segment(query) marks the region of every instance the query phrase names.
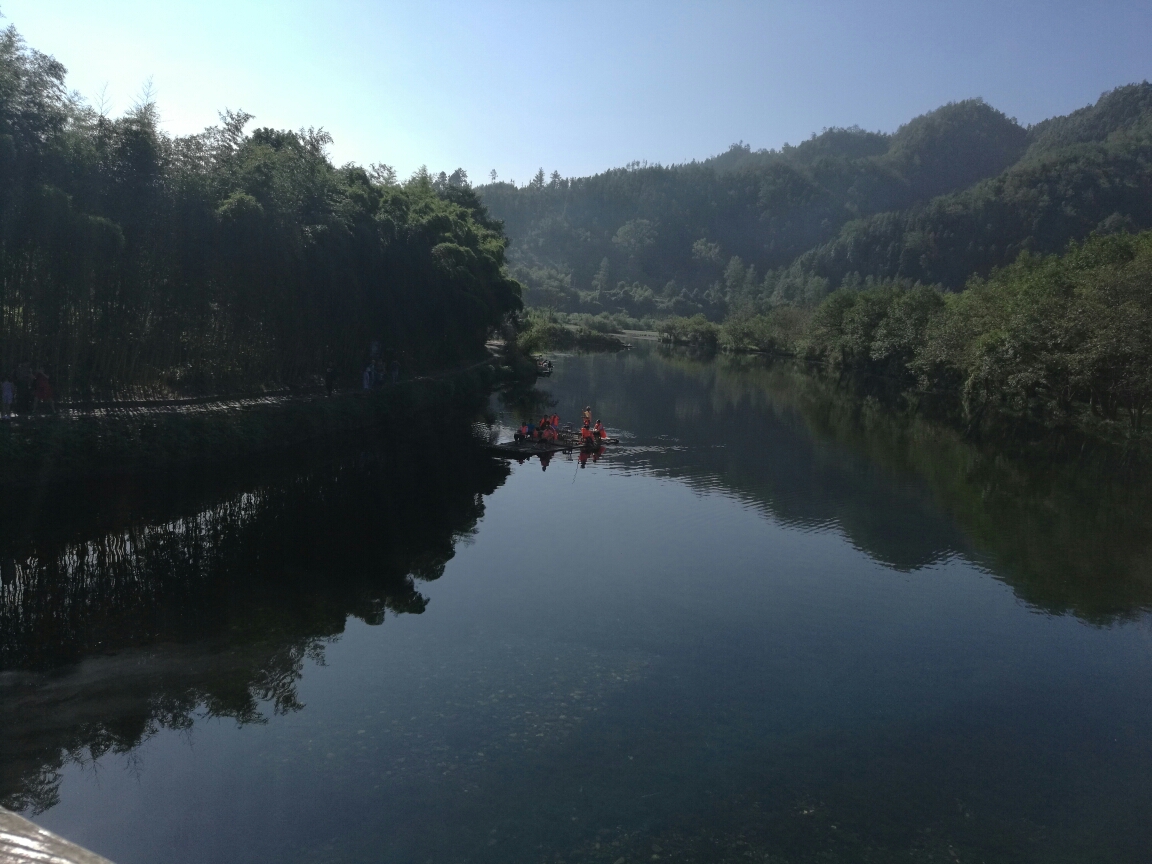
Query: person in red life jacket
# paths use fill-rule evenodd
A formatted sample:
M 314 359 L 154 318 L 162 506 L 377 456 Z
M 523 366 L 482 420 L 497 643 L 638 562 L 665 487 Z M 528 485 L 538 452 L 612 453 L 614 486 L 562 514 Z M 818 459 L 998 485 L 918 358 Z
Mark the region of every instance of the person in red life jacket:
M 601 439 L 604 439 L 608 437 L 605 429 L 602 424 L 600 420 L 597 420 L 595 424 L 594 431 L 595 436 Z
M 594 438 L 592 431 L 586 422 L 582 427 L 580 433 L 582 445 L 590 445 Z
M 557 413 L 552 413 L 550 420 L 550 424 L 554 431 L 558 432 L 560 427 L 560 419 Z
M 519 442 L 527 440 L 530 436 L 527 420 L 521 422 L 520 430 L 514 433 L 514 441 Z

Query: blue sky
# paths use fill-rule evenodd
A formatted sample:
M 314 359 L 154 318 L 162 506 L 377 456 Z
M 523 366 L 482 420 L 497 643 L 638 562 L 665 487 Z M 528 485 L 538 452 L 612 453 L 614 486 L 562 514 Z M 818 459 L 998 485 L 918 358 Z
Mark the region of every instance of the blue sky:
M 148 0 L 0 0 L 0 10 L 32 46 L 53 55 L 69 68 L 69 85 L 93 102 L 104 86 L 113 114 L 126 109 L 151 77 L 166 129 L 177 134 L 201 130 L 225 107 L 254 113 L 257 125 L 282 127 L 322 126 L 335 136 L 334 160 L 391 163 L 405 176 L 424 163 L 433 171 L 464 167 L 476 182 L 491 170 L 523 184 L 538 167 L 573 177 L 639 160 L 672 163 L 710 156 L 741 140 L 757 148 L 797 142 L 827 126 L 854 124 L 886 131 L 947 101 L 979 96 L 1025 124 L 1072 110 L 1121 84 L 1152 78 L 1152 2 L 1106 2 L 711 2 L 371 2 L 367 0 Z

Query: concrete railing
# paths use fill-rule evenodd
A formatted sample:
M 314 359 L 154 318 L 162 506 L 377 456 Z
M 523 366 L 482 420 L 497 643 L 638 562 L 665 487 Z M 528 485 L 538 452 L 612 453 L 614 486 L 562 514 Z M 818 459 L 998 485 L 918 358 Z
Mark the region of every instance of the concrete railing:
M 0 864 L 112 864 L 108 860 L 71 843 L 39 827 L 23 817 L 0 808 Z

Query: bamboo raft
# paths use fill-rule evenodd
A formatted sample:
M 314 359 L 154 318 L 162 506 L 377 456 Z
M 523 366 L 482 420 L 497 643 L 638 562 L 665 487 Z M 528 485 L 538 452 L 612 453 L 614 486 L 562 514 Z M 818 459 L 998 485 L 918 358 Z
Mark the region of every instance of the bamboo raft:
M 599 446 L 620 443 L 618 438 L 606 438 L 594 439 L 587 446 L 578 434 L 563 430 L 555 441 L 532 440 L 519 442 L 514 441 L 488 445 L 488 451 L 506 458 L 525 458 L 535 455 L 552 455 L 556 453 L 566 453 L 581 449 L 592 450 Z

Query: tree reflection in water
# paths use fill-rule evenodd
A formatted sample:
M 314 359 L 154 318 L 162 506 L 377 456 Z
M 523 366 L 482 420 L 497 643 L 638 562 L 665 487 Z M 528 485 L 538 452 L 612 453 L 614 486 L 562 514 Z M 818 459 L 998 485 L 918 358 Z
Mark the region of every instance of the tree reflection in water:
M 161 728 L 190 729 L 195 716 L 230 717 L 242 724 L 263 722 L 262 703 L 278 714 L 300 709 L 296 688 L 306 658 L 322 662 L 325 643 L 342 633 L 348 615 L 379 625 L 389 613 L 421 613 L 427 604 L 416 583 L 439 578 L 459 539 L 471 533 L 483 512 L 483 502 L 507 477 L 508 466 L 480 454 L 465 422 L 441 432 L 436 441 L 393 440 L 365 445 L 284 477 L 283 467 L 265 466 L 239 478 L 186 478 L 147 485 L 120 483 L 85 490 L 56 490 L 24 510 L 6 515 L 0 588 L 0 802 L 10 808 L 40 812 L 56 803 L 61 769 L 68 761 L 90 762 L 109 752 L 128 752 Z
M 578 860 L 660 857 L 713 859 L 774 854 L 782 842 L 808 861 L 838 847 L 841 860 L 953 860 L 953 841 L 975 851 L 962 860 L 1052 859 L 1051 850 L 1112 850 L 1117 861 L 1145 841 L 1140 822 L 1147 698 L 1131 627 L 1105 633 L 1013 613 L 1011 633 L 988 624 L 987 607 L 936 605 L 920 619 L 940 625 L 885 642 L 886 625 L 901 625 L 906 608 L 873 605 L 862 630 L 843 627 L 850 598 L 944 597 L 975 575 L 968 567 L 932 568 L 956 556 L 979 562 L 1033 607 L 1108 626 L 1149 606 L 1149 484 L 1086 460 L 1060 464 L 1007 457 L 796 368 L 753 358 L 692 359 L 640 347 L 626 356 L 564 357 L 546 393 L 508 400 L 509 414 L 548 401 L 567 418 L 589 403 L 624 439 L 606 453 L 610 472 L 641 472 L 725 497 L 689 530 L 705 531 L 733 515 L 732 499 L 795 531 L 837 533 L 802 546 L 841 549 L 843 536 L 873 560 L 917 577 L 885 580 L 861 555 L 822 583 L 853 589 L 823 605 L 788 602 L 789 580 L 776 588 L 757 574 L 765 546 L 748 544 L 746 582 L 717 580 L 703 550 L 689 604 L 664 614 L 664 583 L 617 573 L 588 591 L 589 605 L 557 610 L 548 590 L 523 607 L 515 640 L 495 624 L 478 652 L 467 634 L 450 676 L 411 660 L 394 671 L 410 677 L 402 718 L 378 714 L 362 741 L 347 714 L 331 752 L 283 740 L 301 784 L 323 763 L 331 809 L 360 822 L 347 836 L 348 860 L 439 860 L 448 850 L 478 860 L 537 860 L 542 848 Z M 418 582 L 437 576 L 508 470 L 440 432 L 431 448 L 388 443 L 287 472 L 283 468 L 174 487 L 168 483 L 37 501 L 4 519 L 0 660 L 0 790 L 9 804 L 36 810 L 53 804 L 64 764 L 131 749 L 160 728 L 185 728 L 202 713 L 254 724 L 272 712 L 295 710 L 300 671 L 354 615 L 369 621 L 425 606 Z M 713 636 L 740 586 L 785 602 L 753 606 L 729 635 Z M 563 496 L 580 464 L 574 461 L 517 473 L 516 483 L 549 480 Z M 377 794 L 361 787 L 363 748 L 376 732 L 371 769 L 391 778 Z M 553 651 L 544 620 L 580 634 L 582 652 Z M 531 560 L 571 526 L 554 519 L 527 544 Z M 561 589 L 586 586 L 581 562 L 556 568 Z M 610 554 L 631 548 L 642 571 L 649 541 L 639 532 Z M 635 605 L 618 619 L 599 615 L 605 596 Z M 763 520 L 739 516 L 748 540 L 760 538 Z M 579 690 L 588 713 L 575 719 L 568 698 Z M 484 611 L 458 603 L 456 624 Z M 503 606 L 508 595 L 486 590 L 475 595 Z M 488 846 L 493 825 L 510 845 Z M 620 481 L 598 468 L 588 480 Z
M 615 466 L 669 476 L 701 489 L 724 489 L 781 523 L 809 530 L 838 530 L 870 557 L 896 570 L 915 571 L 959 555 L 975 562 L 1012 587 L 1021 599 L 1051 614 L 1073 614 L 1096 625 L 1129 619 L 1152 606 L 1152 481 L 1147 471 L 1121 470 L 1101 452 L 1070 460 L 1043 453 L 1008 453 L 990 444 L 978 446 L 954 430 L 879 401 L 797 364 L 752 356 L 702 356 L 663 347 L 620 356 L 566 357 L 562 374 L 550 382 L 562 414 L 595 393 L 597 413 L 641 441 L 669 443 L 613 453 Z

